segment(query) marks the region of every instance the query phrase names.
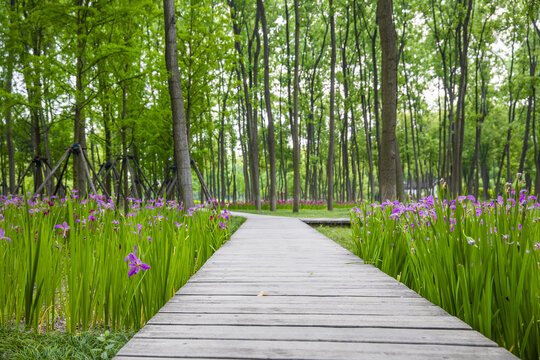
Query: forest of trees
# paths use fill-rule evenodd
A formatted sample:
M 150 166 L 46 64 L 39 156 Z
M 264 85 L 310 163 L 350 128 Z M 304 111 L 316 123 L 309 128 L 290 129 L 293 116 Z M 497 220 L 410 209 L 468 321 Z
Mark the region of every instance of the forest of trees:
M 460 0 L 449 1 L 327 0 L 181 0 L 176 2 L 176 39 L 189 151 L 213 197 L 228 201 L 250 200 L 258 203 L 267 198 L 273 207 L 278 199 L 294 198 L 296 208 L 300 199 L 348 201 L 388 199 L 383 182 L 395 176 L 395 196 L 401 199 L 429 194 L 438 180 L 444 178 L 453 195 L 469 193 L 481 198 L 493 197 L 522 172 L 528 190 L 540 192 L 540 148 L 537 129 L 540 43 L 540 1 Z M 122 155 L 135 158 L 151 184 L 158 186 L 169 176 L 175 157 L 168 74 L 165 59 L 166 34 L 163 3 L 149 0 L 3 0 L 0 5 L 0 194 L 11 194 L 30 163 L 39 164 L 24 183 L 24 191 L 34 191 L 44 180 L 43 163 L 53 166 L 73 143 L 82 145 L 95 169 Z M 70 186 L 84 192 L 86 185 L 82 161 L 73 156 L 75 163 L 66 169 Z M 390 104 L 397 102 L 396 138 L 385 138 L 384 124 Z M 398 82 L 394 93 L 384 93 L 384 83 Z M 193 175 L 196 197 L 202 196 L 201 184 Z M 395 32 L 381 32 L 384 26 L 393 25 Z M 397 78 L 392 79 L 392 67 L 397 65 Z M 388 158 L 395 162 L 389 173 Z

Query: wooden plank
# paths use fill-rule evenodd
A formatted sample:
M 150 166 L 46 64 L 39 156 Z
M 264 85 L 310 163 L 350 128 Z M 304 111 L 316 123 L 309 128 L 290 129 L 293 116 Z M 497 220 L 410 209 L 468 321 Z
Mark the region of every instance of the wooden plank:
M 351 222 L 350 218 L 300 218 L 301 221 L 309 225 L 314 226 L 320 225 L 337 226 L 350 226 Z
M 340 297 L 323 297 L 301 296 L 289 297 L 291 296 L 231 296 L 209 295 L 177 295 L 170 299 L 169 303 L 178 303 L 187 304 L 191 303 L 198 304 L 207 304 L 212 305 L 217 304 L 262 305 L 266 304 L 281 305 L 297 305 L 310 306 L 317 305 L 329 307 L 334 307 L 340 305 L 349 306 L 365 306 L 374 305 L 419 306 L 430 307 L 434 305 L 422 297 L 348 297 L 344 296 Z
M 249 326 L 200 326 L 178 325 L 154 325 L 150 324 L 134 336 L 139 338 L 180 339 L 204 339 L 259 340 L 308 341 L 343 342 L 381 343 L 400 344 L 428 344 L 451 345 L 484 346 L 496 347 L 497 344 L 472 330 L 432 329 L 426 329 L 364 328 L 301 327 L 271 327 Z
M 237 304 L 227 304 L 215 303 L 213 304 L 190 302 L 169 302 L 159 311 L 163 313 L 185 313 L 218 314 L 311 314 L 332 315 L 336 314 L 341 315 L 398 315 L 402 314 L 417 315 L 448 315 L 445 311 L 438 307 L 434 306 L 410 306 L 389 304 L 385 305 L 378 304 L 366 305 L 360 307 L 356 305 L 348 305 L 338 304 L 331 307 L 314 303 L 309 305 L 305 304 L 265 304 L 257 303 L 247 304 L 243 303 Z
M 365 359 L 381 359 L 398 358 L 423 359 L 446 358 L 478 360 L 486 359 L 516 359 L 511 354 L 503 349 L 495 347 L 465 346 L 418 344 L 361 343 L 309 341 L 256 341 L 234 340 L 163 339 L 154 339 L 136 338 L 137 341 L 129 342 L 124 348 L 120 350 L 119 355 L 136 358 L 140 356 L 150 356 L 154 354 L 164 357 L 189 358 L 193 357 L 206 358 L 264 359 L 310 359 L 314 360 Z
M 167 313 L 159 312 L 150 320 L 148 324 L 161 325 L 215 325 L 260 326 L 311 326 L 345 328 L 377 327 L 386 328 L 414 328 L 445 329 L 471 329 L 468 325 L 453 316 L 427 316 L 399 315 L 395 316 L 381 315 L 327 315 L 311 314 L 307 315 L 291 314 L 199 314 Z

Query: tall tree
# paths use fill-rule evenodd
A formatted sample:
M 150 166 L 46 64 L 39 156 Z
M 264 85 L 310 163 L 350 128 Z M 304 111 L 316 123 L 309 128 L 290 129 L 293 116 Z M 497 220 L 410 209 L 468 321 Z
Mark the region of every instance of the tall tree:
M 266 109 L 266 114 L 268 122 L 268 132 L 267 136 L 270 171 L 270 187 L 268 196 L 270 201 L 270 211 L 275 211 L 277 199 L 276 192 L 276 148 L 274 130 L 274 122 L 272 112 L 270 89 L 270 82 L 269 45 L 266 15 L 263 2 L 262 0 L 258 0 L 257 2 L 260 14 L 263 34 L 264 60 L 264 93 Z
M 248 140 L 248 147 L 249 165 L 251 185 L 251 197 L 255 204 L 257 209 L 261 210 L 261 199 L 259 185 L 259 146 L 258 139 L 257 122 L 254 118 L 255 111 L 253 109 L 250 93 L 251 90 L 247 78 L 246 69 L 244 63 L 242 47 L 239 38 L 241 34 L 241 21 L 238 17 L 237 3 L 233 0 L 229 0 L 228 4 L 230 8 L 231 17 L 233 25 L 233 32 L 236 36 L 235 41 L 235 45 L 238 55 L 239 76 L 243 86 L 246 119 Z M 259 13 L 257 13 L 255 23 L 255 28 L 258 28 Z M 251 44 L 253 40 L 253 35 L 248 46 L 248 53 L 251 53 Z
M 12 131 L 12 109 L 11 111 L 12 102 L 10 98 L 8 101 L 4 101 L 5 110 L 6 132 L 6 138 L 8 155 L 9 179 L 9 192 L 13 193 L 15 189 L 15 164 L 14 147 Z M 15 12 L 16 0 L 10 0 L 10 7 L 9 18 L 10 30 L 8 33 L 8 41 L 6 41 L 8 48 L 7 70 L 6 74 L 5 87 L 6 93 L 9 97 L 12 91 L 14 52 L 13 36 L 12 35 Z
M 299 81 L 299 64 L 300 32 L 299 0 L 294 0 L 295 24 L 295 48 L 294 71 L 293 96 L 293 120 L 292 129 L 293 151 L 293 170 L 294 174 L 293 181 L 293 212 L 299 212 L 300 192 L 301 192 L 300 185 L 300 145 L 299 136 L 298 103 Z
M 381 201 L 395 199 L 397 195 L 396 188 L 396 155 L 396 137 L 395 133 L 396 123 L 397 101 L 397 50 L 396 46 L 397 36 L 393 20 L 393 7 L 392 0 L 378 0 L 377 11 L 377 20 L 379 28 L 382 54 L 381 55 L 381 68 L 382 72 L 381 83 L 382 107 L 382 124 L 380 172 Z
M 330 23 L 331 37 L 330 41 L 331 47 L 330 80 L 330 93 L 329 116 L 329 142 L 327 162 L 327 209 L 331 211 L 333 208 L 333 196 L 334 192 L 333 181 L 333 177 L 334 169 L 333 165 L 334 161 L 334 146 L 335 138 L 334 140 L 335 124 L 334 114 L 335 106 L 335 78 L 336 56 L 335 24 L 335 11 L 333 3 L 333 0 L 329 0 L 330 12 Z
M 456 108 L 456 113 L 454 134 L 452 148 L 452 169 L 450 181 L 451 193 L 456 196 L 461 193 L 462 186 L 463 162 L 462 158 L 464 138 L 465 120 L 465 98 L 467 86 L 468 74 L 468 52 L 470 35 L 469 34 L 469 23 L 471 16 L 473 0 L 460 0 L 457 5 L 465 10 L 465 16 L 459 15 L 459 20 L 456 35 L 457 42 L 456 46 L 458 51 L 459 61 L 460 75 L 458 87 L 458 96 Z
M 74 143 L 79 145 L 83 150 L 86 146 L 86 122 L 83 110 L 86 103 L 86 99 L 84 91 L 85 85 L 85 57 L 88 34 L 87 22 L 89 9 L 86 0 L 78 0 L 76 11 L 77 16 L 76 23 L 76 77 L 75 101 L 74 110 Z M 84 160 L 82 153 L 73 157 L 73 169 L 74 185 L 82 197 L 86 192 L 86 182 Z
M 165 34 L 165 54 L 166 66 L 168 74 L 168 81 L 171 104 L 175 161 L 177 168 L 178 183 L 180 188 L 181 195 L 181 199 L 185 208 L 193 207 L 194 205 L 189 148 L 187 134 L 186 120 L 183 97 L 178 66 L 175 7 L 174 0 L 163 0 L 164 12 Z

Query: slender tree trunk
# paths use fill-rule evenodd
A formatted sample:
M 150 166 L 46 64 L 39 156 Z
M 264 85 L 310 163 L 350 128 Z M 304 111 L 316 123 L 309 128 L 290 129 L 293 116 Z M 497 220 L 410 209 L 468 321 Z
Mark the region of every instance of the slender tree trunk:
M 331 61 L 330 68 L 331 66 L 330 80 L 330 95 L 329 114 L 330 118 L 329 123 L 329 145 L 327 161 L 327 209 L 331 211 L 333 208 L 333 194 L 334 190 L 333 181 L 333 175 L 334 169 L 333 165 L 334 161 L 334 142 L 335 122 L 334 118 L 335 96 L 335 77 L 336 55 L 335 26 L 334 13 L 335 15 L 333 0 L 329 0 L 330 11 L 331 45 Z
M 283 189 L 282 194 L 283 200 L 288 200 L 288 196 L 287 173 L 287 164 L 284 158 L 283 137 L 283 129 L 282 118 L 281 83 L 281 72 L 280 75 L 280 105 L 279 103 L 280 111 L 279 121 L 280 129 L 279 135 L 280 137 L 280 163 L 283 182 Z
M 377 28 L 375 28 L 373 34 L 371 38 L 371 53 L 372 57 L 373 77 L 374 105 L 376 143 L 377 147 L 378 157 L 378 162 L 377 171 L 379 175 L 378 177 L 380 178 L 382 153 L 382 142 L 380 133 L 379 96 L 379 85 L 377 63 L 377 52 L 376 48 L 377 32 Z M 379 185 L 382 190 L 382 187 L 379 180 Z M 382 75 L 381 77 L 381 84 L 382 82 Z M 382 93 L 382 87 L 381 90 Z
M 233 192 L 232 197 L 233 203 L 236 203 L 237 199 L 237 192 L 236 171 L 236 151 L 235 153 L 234 148 L 231 144 L 232 165 L 231 166 L 232 176 L 233 188 Z
M 526 154 L 528 149 L 529 129 L 530 129 L 531 117 L 534 110 L 533 105 L 533 99 L 535 92 L 535 87 L 534 82 L 531 81 L 531 85 L 530 86 L 531 90 L 528 97 L 527 110 L 526 120 L 526 124 L 524 136 L 523 145 L 518 171 L 519 173 L 523 173 Z M 531 47 L 529 36 L 529 31 L 527 31 L 527 39 L 526 39 L 529 61 L 529 75 L 532 80 L 536 72 L 537 58 L 535 55 L 536 46 L 536 42 L 537 41 L 533 40 L 533 46 Z
M 536 111 L 533 111 L 532 116 L 532 131 L 534 155 L 535 169 L 534 193 L 537 197 L 540 196 L 540 152 L 538 148 L 538 144 L 536 130 Z M 533 108 L 537 109 L 536 108 L 536 93 L 535 87 L 532 88 Z M 540 38 L 540 31 L 539 36 Z
M 219 135 L 220 157 L 220 165 L 221 187 L 221 200 L 225 201 L 227 189 L 228 187 L 225 186 L 225 175 L 226 171 L 225 168 L 227 153 L 226 155 L 225 142 L 225 115 L 226 115 L 225 111 L 229 94 L 230 84 L 230 80 L 229 83 L 223 94 L 223 101 L 222 105 L 220 130 Z
M 79 7 L 77 11 L 77 46 L 76 69 L 76 88 L 75 99 L 74 130 L 74 143 L 79 144 L 81 149 L 86 147 L 86 140 L 85 131 L 86 123 L 83 112 L 85 100 L 84 89 L 84 62 L 86 43 L 86 39 L 83 28 L 86 22 L 87 8 L 83 9 L 84 1 L 81 0 L 77 3 Z M 83 158 L 82 154 L 78 154 L 73 157 L 73 168 L 74 186 L 79 192 L 79 196 L 83 197 L 86 193 L 86 182 Z
M 23 73 L 24 81 L 26 86 L 28 97 L 30 117 L 30 127 L 32 154 L 33 160 L 35 161 L 33 170 L 34 176 L 34 192 L 40 187 L 43 181 L 43 170 L 41 146 L 41 135 L 40 112 L 42 109 L 41 71 L 38 62 L 30 60 L 30 47 L 32 50 L 32 55 L 35 59 L 41 56 L 41 39 L 42 41 L 41 28 L 33 31 L 31 38 L 31 47 L 26 42 L 24 45 L 24 51 L 22 55 L 22 59 L 24 64 Z
M 261 19 L 261 23 L 263 34 L 264 60 L 264 92 L 267 118 L 268 120 L 268 147 L 270 171 L 270 186 L 269 193 L 270 211 L 275 211 L 277 198 L 276 191 L 276 148 L 274 130 L 274 122 L 272 112 L 270 92 L 269 67 L 269 44 L 266 17 L 263 1 L 259 0 L 257 3 L 260 9 Z
M 231 17 L 233 21 L 233 31 L 236 36 L 235 47 L 239 56 L 238 62 L 240 69 L 240 73 L 244 91 L 244 97 L 246 109 L 245 113 L 247 118 L 246 123 L 247 123 L 248 143 L 249 166 L 250 174 L 252 199 L 254 202 L 257 209 L 261 210 L 261 202 L 259 184 L 259 150 L 257 124 L 256 119 L 253 119 L 253 113 L 252 104 L 250 98 L 250 89 L 248 85 L 246 72 L 243 61 L 242 49 L 238 38 L 241 32 L 236 16 L 237 16 L 237 10 L 234 0 L 229 0 L 228 2 L 231 12 Z M 255 28 L 258 28 L 258 21 L 259 17 L 257 13 L 256 23 Z
M 352 201 L 352 194 L 349 170 L 348 134 L 348 130 L 349 126 L 348 121 L 349 108 L 348 104 L 349 100 L 349 93 L 347 73 L 348 63 L 347 65 L 346 51 L 348 39 L 350 19 L 349 18 L 349 8 L 347 5 L 346 10 L 346 16 L 345 35 L 341 50 L 342 56 L 342 70 L 343 78 L 344 100 L 343 132 L 341 148 L 342 146 L 343 176 L 343 180 L 344 184 L 343 191 L 345 195 L 346 201 Z
M 382 104 L 382 125 L 380 173 L 381 201 L 396 199 L 396 155 L 396 137 L 395 133 L 396 121 L 397 93 L 397 52 L 396 45 L 397 37 L 392 17 L 393 11 L 392 4 L 392 0 L 378 0 L 377 13 L 377 20 L 379 27 L 381 43 L 382 57 L 382 77 L 381 82 Z
M 366 98 L 365 92 L 361 92 L 362 115 L 364 127 L 364 134 L 366 138 L 366 151 L 368 159 L 369 172 L 368 175 L 370 191 L 367 192 L 371 195 L 368 197 L 372 202 L 374 191 L 374 172 L 372 151 L 371 132 L 368 117 L 368 107 L 367 105 L 368 101 Z M 353 20 L 355 32 L 355 45 L 358 58 L 358 62 L 360 73 L 360 79 L 362 84 L 367 87 L 366 85 L 367 81 L 367 68 L 363 67 L 362 53 L 360 48 L 359 33 L 357 27 L 357 12 L 356 0 L 353 1 Z M 377 101 L 377 120 L 378 118 L 378 99 Z
M 398 200 L 404 203 L 407 199 L 404 186 L 404 177 L 400 151 L 399 146 L 397 139 L 395 144 L 396 150 L 395 148 L 396 155 L 396 192 Z
M 166 43 L 165 54 L 172 114 L 173 122 L 173 132 L 175 160 L 178 170 L 178 182 L 181 193 L 181 199 L 185 208 L 189 208 L 194 206 L 194 202 L 189 149 L 187 134 L 186 121 L 180 77 L 178 66 L 178 59 L 176 37 L 176 28 L 175 7 L 174 0 L 163 0 L 164 10 L 165 32 L 165 39 Z
M 409 110 L 409 114 L 411 133 L 413 152 L 415 164 L 415 170 L 416 192 L 416 199 L 419 199 L 421 195 L 421 188 L 419 171 L 419 167 L 417 150 L 415 138 L 415 126 L 413 121 L 414 115 L 413 113 L 411 96 L 409 86 L 409 81 L 405 63 L 405 54 L 403 51 L 402 56 L 403 67 L 403 71 L 405 78 L 405 82 L 407 99 Z
M 294 0 L 295 24 L 295 48 L 294 71 L 293 98 L 293 124 L 292 129 L 293 151 L 293 170 L 294 174 L 293 181 L 293 212 L 299 212 L 300 192 L 301 192 L 300 185 L 300 151 L 299 134 L 298 103 L 299 81 L 299 64 L 300 30 L 299 0 Z
M 8 173 L 9 181 L 9 192 L 12 193 L 15 191 L 16 182 L 15 177 L 15 168 L 14 147 L 12 131 L 12 119 L 11 108 L 12 104 L 10 100 L 4 102 L 5 110 L 6 132 L 6 141 L 7 145 L 9 174 Z M 14 56 L 13 51 L 12 37 L 9 33 L 8 55 L 7 63 L 6 65 L 7 69 L 5 89 L 8 96 L 11 94 L 13 81 L 13 60 Z M 10 10 L 9 21 L 12 25 L 14 21 L 13 18 L 15 15 L 15 10 L 16 0 L 10 0 Z
M 460 17 L 456 36 L 459 55 L 460 75 L 458 89 L 458 97 L 456 111 L 455 129 L 452 150 L 452 171 L 450 181 L 451 193 L 455 196 L 459 195 L 462 189 L 463 165 L 462 157 L 463 149 L 465 121 L 465 98 L 467 87 L 468 65 L 467 59 L 469 43 L 469 22 L 472 10 L 472 6 L 473 0 L 464 0 L 460 5 L 467 8 L 463 21 Z

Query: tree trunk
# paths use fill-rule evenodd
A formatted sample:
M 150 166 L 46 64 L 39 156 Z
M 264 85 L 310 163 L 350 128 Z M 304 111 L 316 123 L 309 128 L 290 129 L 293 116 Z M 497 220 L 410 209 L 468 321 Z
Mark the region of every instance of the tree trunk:
M 257 3 L 260 9 L 261 19 L 261 23 L 263 34 L 264 60 L 264 92 L 267 118 L 268 120 L 268 135 L 267 139 L 268 143 L 269 163 L 270 167 L 270 184 L 269 195 L 270 211 L 275 211 L 277 199 L 276 192 L 276 148 L 274 130 L 274 122 L 272 113 L 270 92 L 269 67 L 269 46 L 267 24 L 264 6 L 262 0 L 258 0 Z
M 300 151 L 299 134 L 298 103 L 299 81 L 299 67 L 300 27 L 299 4 L 299 0 L 294 0 L 295 22 L 295 48 L 294 71 L 293 98 L 293 124 L 292 129 L 293 151 L 293 170 L 294 174 L 293 183 L 293 212 L 299 212 L 300 192 L 301 192 L 300 185 Z
M 244 181 L 244 201 L 248 201 L 251 197 L 250 187 L 250 183 L 248 165 L 248 159 L 246 146 L 245 141 L 245 130 L 244 125 L 246 122 L 246 112 L 243 106 L 241 106 L 243 103 L 242 98 L 239 94 L 239 103 L 238 126 L 239 137 L 241 148 L 242 154 L 242 158 Z M 242 119 L 243 121 L 239 120 Z
M 536 110 L 532 114 L 532 127 L 534 155 L 535 169 L 534 193 L 538 198 L 540 195 L 540 153 L 538 148 L 536 130 Z M 533 87 L 532 92 L 533 104 L 533 108 L 536 108 L 536 100 L 535 87 Z M 540 37 L 540 31 L 539 34 Z
M 346 23 L 345 36 L 343 42 L 341 51 L 342 53 L 342 69 L 343 79 L 344 99 L 342 143 L 341 145 L 342 149 L 343 179 L 344 185 L 343 190 L 345 201 L 352 201 L 352 196 L 349 167 L 348 137 L 348 130 L 349 126 L 348 121 L 349 108 L 348 104 L 349 98 L 349 93 L 347 73 L 348 66 L 346 56 L 346 51 L 348 39 L 350 19 L 349 18 L 349 8 L 347 5 L 346 10 Z
M 402 202 L 404 202 L 407 200 L 407 196 L 405 192 L 404 183 L 404 177 L 399 146 L 397 139 L 395 143 L 396 151 L 395 149 L 396 155 L 396 189 L 397 199 Z
M 190 158 L 183 99 L 178 64 L 176 36 L 176 28 L 175 7 L 174 0 L 163 0 L 164 8 L 165 36 L 166 44 L 165 55 L 167 71 L 173 123 L 173 134 L 175 161 L 177 166 L 178 182 L 180 189 L 184 208 L 189 208 L 194 206 L 193 191 L 190 162 Z
M 413 120 L 414 116 L 412 108 L 412 103 L 409 85 L 408 72 L 407 74 L 405 59 L 405 52 L 402 53 L 403 71 L 405 79 L 406 93 L 409 110 L 410 126 L 414 160 L 415 162 L 415 172 L 416 190 L 416 194 L 415 198 L 418 199 L 421 197 L 421 188 L 419 171 L 419 167 L 417 150 L 415 138 L 415 126 Z
M 330 12 L 331 44 L 331 62 L 330 85 L 329 124 L 329 145 L 327 161 L 327 209 L 331 211 L 333 210 L 333 194 L 334 190 L 333 185 L 334 142 L 335 122 L 334 118 L 335 96 L 335 77 L 336 55 L 335 27 L 334 10 L 333 0 L 329 0 Z
M 15 172 L 15 167 L 14 148 L 12 130 L 11 100 L 4 102 L 5 110 L 6 132 L 6 141 L 7 145 L 9 174 L 8 173 L 9 181 L 9 193 L 13 193 L 16 187 Z M 12 91 L 13 77 L 13 44 L 9 44 L 8 45 L 8 57 L 6 66 L 7 68 L 6 82 L 5 87 L 7 96 L 10 96 Z M 15 8 L 16 0 L 10 0 L 10 8 L 9 23 L 13 25 L 13 18 L 15 15 Z M 8 40 L 11 43 L 12 37 L 10 33 Z
M 460 5 L 467 8 L 464 19 L 460 18 L 456 34 L 458 53 L 459 53 L 460 75 L 458 89 L 458 97 L 456 109 L 456 113 L 454 137 L 452 147 L 452 170 L 450 180 L 451 195 L 456 196 L 460 194 L 462 190 L 462 169 L 463 163 L 462 158 L 464 137 L 465 119 L 465 98 L 467 87 L 468 65 L 467 59 L 469 43 L 469 22 L 472 9 L 473 0 L 464 0 Z
M 382 104 L 382 125 L 380 173 L 381 201 L 396 199 L 396 137 L 395 133 L 396 121 L 397 91 L 397 52 L 396 45 L 397 37 L 392 17 L 393 12 L 392 5 L 392 0 L 378 0 L 377 13 L 377 19 L 380 33 L 382 56 L 382 75 L 381 82 Z
M 240 73 L 244 91 L 244 98 L 246 109 L 245 108 L 248 139 L 248 145 L 249 165 L 251 185 L 251 197 L 255 204 L 257 210 L 261 210 L 261 202 L 259 184 L 259 150 L 257 124 L 256 120 L 253 119 L 253 113 L 252 104 L 250 98 L 250 89 L 248 85 L 246 71 L 244 66 L 241 46 L 238 37 L 240 36 L 241 30 L 236 18 L 237 14 L 236 6 L 234 0 L 227 1 L 231 11 L 231 16 L 233 23 L 233 31 L 236 36 L 235 47 L 239 55 L 238 64 L 240 68 Z M 257 13 L 256 23 L 255 27 L 256 29 L 259 17 Z
M 368 160 L 369 171 L 368 175 L 369 183 L 369 189 L 368 193 L 371 195 L 367 198 L 373 201 L 374 187 L 374 174 L 372 150 L 371 133 L 368 117 L 368 107 L 367 105 L 368 101 L 366 98 L 365 92 L 361 92 L 362 115 L 364 127 L 364 132 L 366 139 L 366 149 Z M 361 82 L 366 86 L 367 80 L 367 69 L 363 67 L 362 53 L 360 48 L 359 35 L 357 25 L 356 0 L 353 2 L 353 20 L 355 32 L 355 45 L 358 58 L 358 62 Z M 377 122 L 378 120 L 378 101 L 377 99 L 376 109 Z
M 281 174 L 283 181 L 283 187 L 282 196 L 283 200 L 288 200 L 288 196 L 287 173 L 287 164 L 284 158 L 283 139 L 283 125 L 281 121 L 282 117 L 282 112 L 281 89 L 281 72 L 280 74 L 280 101 L 279 105 L 280 115 L 279 120 L 280 130 L 279 134 L 280 138 L 280 160 Z
M 526 155 L 528 148 L 529 131 L 530 127 L 531 119 L 532 112 L 534 111 L 533 106 L 533 97 L 535 93 L 535 87 L 534 82 L 531 81 L 531 91 L 529 94 L 528 99 L 525 131 L 524 135 L 523 146 L 518 170 L 519 174 L 523 172 Z M 529 31 L 527 31 L 527 38 L 526 40 L 528 53 L 529 63 L 529 75 L 532 80 L 535 76 L 537 61 L 537 57 L 533 54 L 535 54 L 536 43 L 534 39 L 532 49 L 531 47 L 529 37 Z

